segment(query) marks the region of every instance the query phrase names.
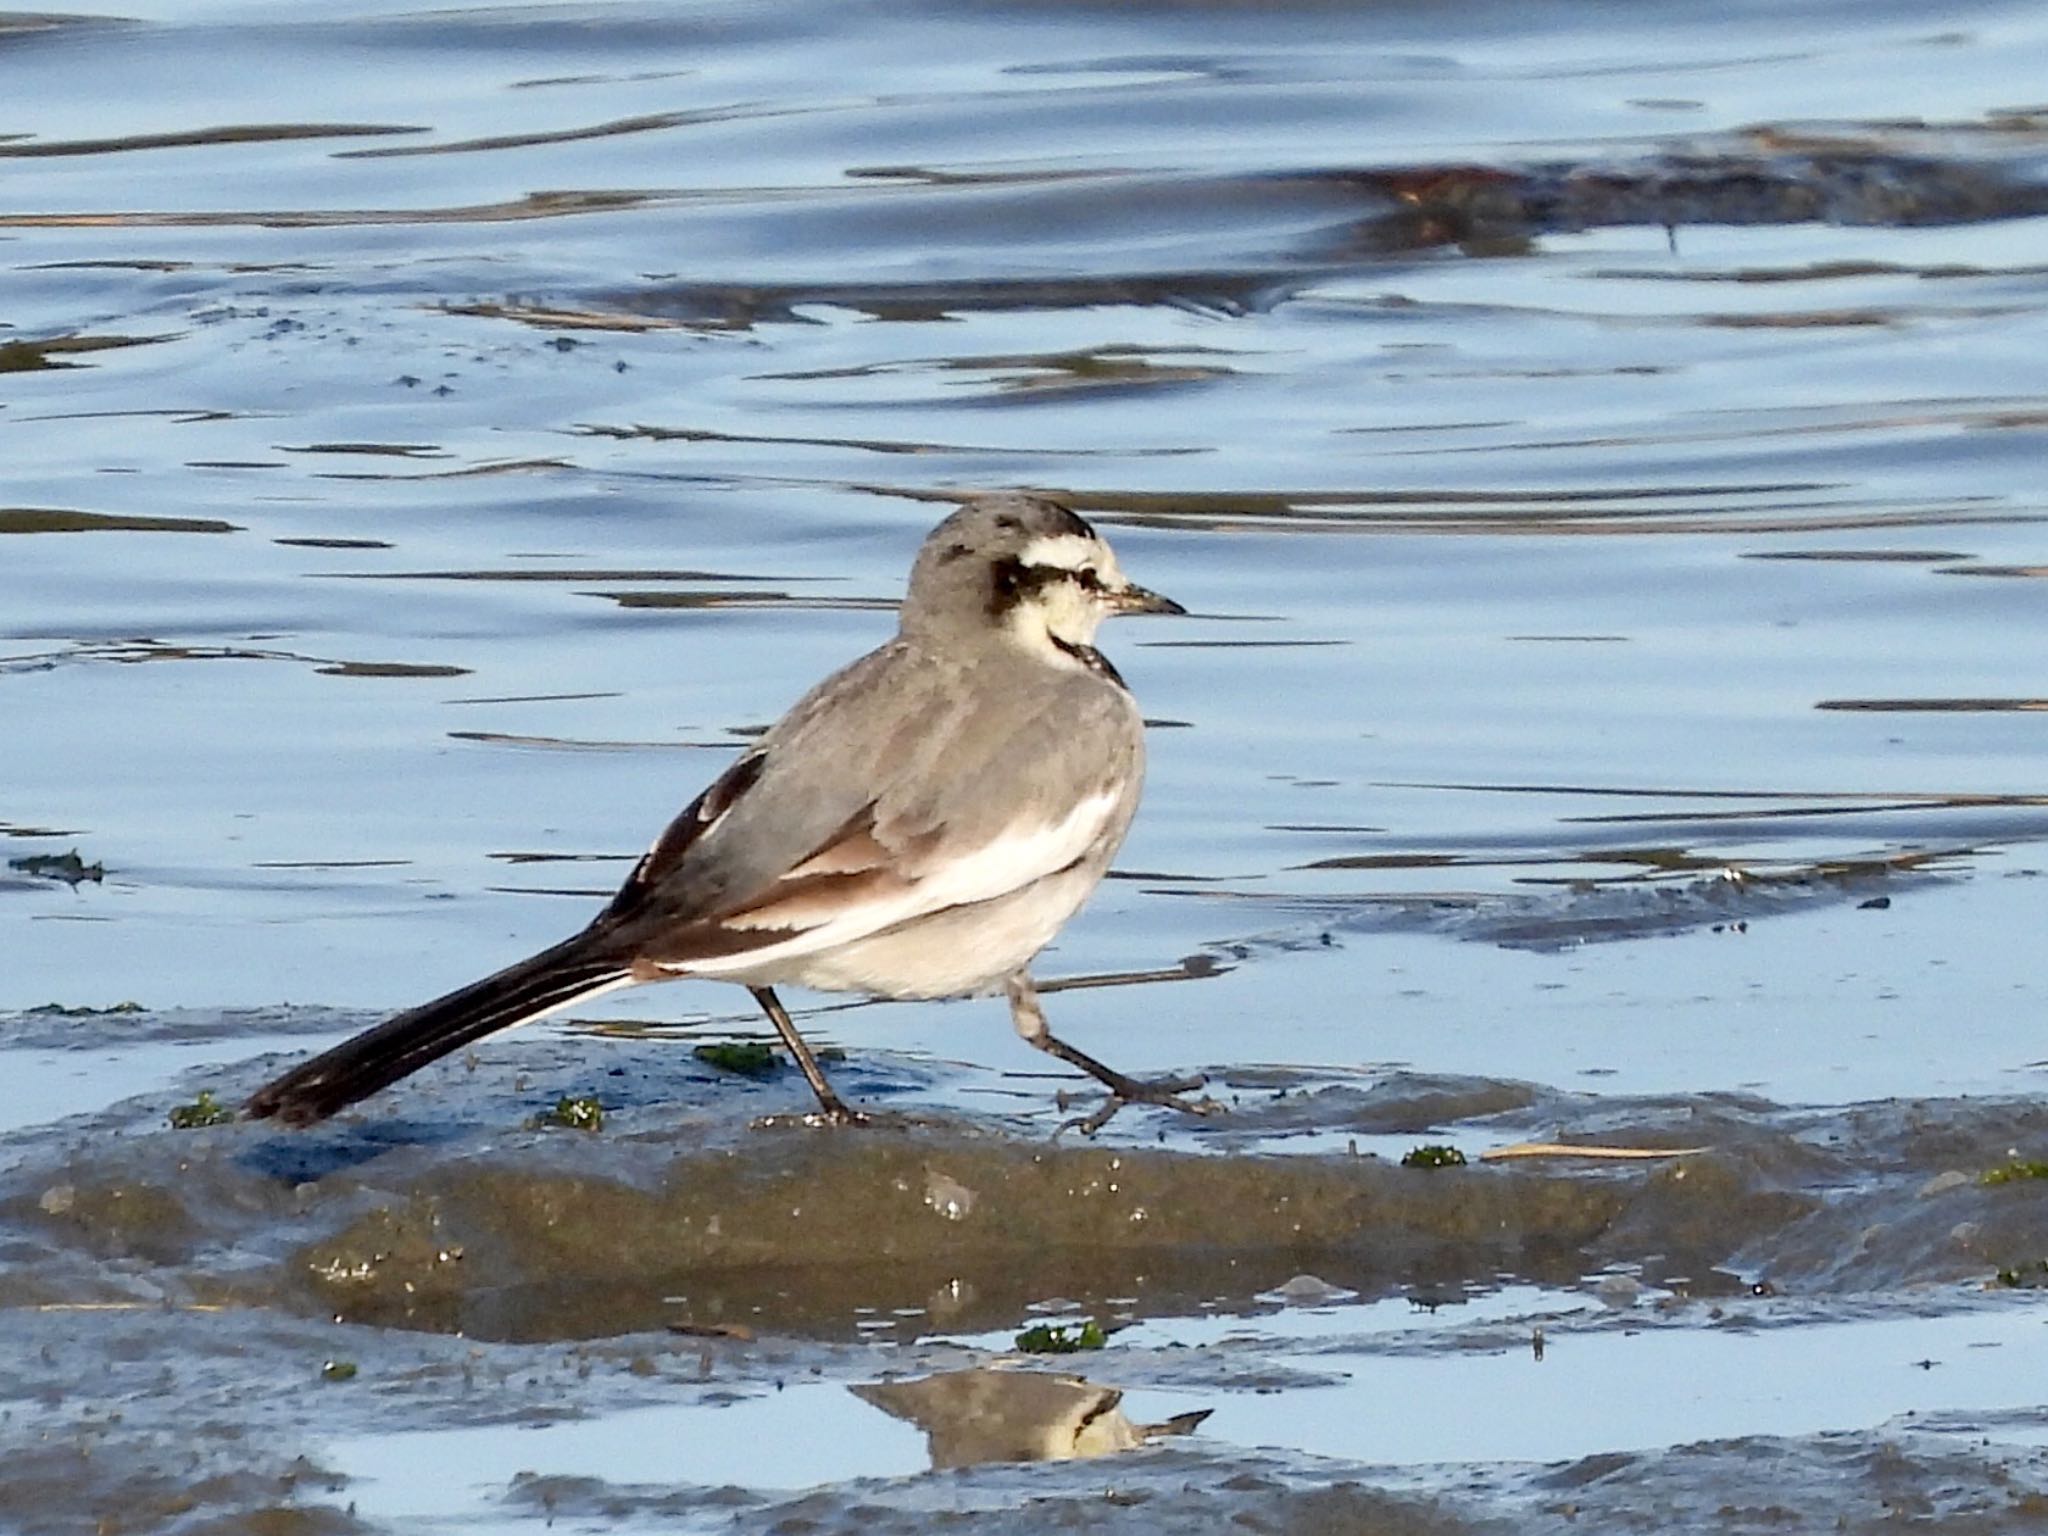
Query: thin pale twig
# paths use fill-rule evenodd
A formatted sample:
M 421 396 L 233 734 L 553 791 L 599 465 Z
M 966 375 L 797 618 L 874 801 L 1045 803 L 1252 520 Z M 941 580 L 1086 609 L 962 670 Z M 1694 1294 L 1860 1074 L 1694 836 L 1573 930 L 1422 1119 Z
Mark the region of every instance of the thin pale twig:
M 1481 1162 L 1540 1157 L 1567 1157 L 1612 1160 L 1651 1160 L 1695 1156 L 1711 1151 L 1711 1147 L 1657 1148 L 1609 1146 L 1602 1145 L 1526 1142 L 1490 1149 L 1479 1154 Z

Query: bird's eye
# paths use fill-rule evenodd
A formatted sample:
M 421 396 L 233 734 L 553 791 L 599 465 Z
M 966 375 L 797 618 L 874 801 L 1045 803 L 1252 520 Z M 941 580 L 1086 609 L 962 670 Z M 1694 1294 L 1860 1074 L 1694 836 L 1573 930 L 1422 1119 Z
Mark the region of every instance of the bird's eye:
M 1083 567 L 1074 572 L 1074 578 L 1085 591 L 1096 592 L 1103 590 L 1103 584 L 1097 571 L 1092 568 Z

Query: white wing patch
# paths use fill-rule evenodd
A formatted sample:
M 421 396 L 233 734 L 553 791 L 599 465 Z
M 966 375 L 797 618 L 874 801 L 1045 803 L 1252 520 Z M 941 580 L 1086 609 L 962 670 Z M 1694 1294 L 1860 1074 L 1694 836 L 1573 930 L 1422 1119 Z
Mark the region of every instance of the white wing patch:
M 712 977 L 730 973 L 754 973 L 787 961 L 852 943 L 913 919 L 1007 895 L 1079 861 L 1092 849 L 1119 810 L 1121 795 L 1106 790 L 1079 803 L 1060 822 L 1013 828 L 978 848 L 954 854 L 915 879 L 908 870 L 904 885 L 847 897 L 842 907 L 784 941 L 732 955 L 674 965 L 675 973 Z M 750 924 L 744 914 L 726 921 L 734 929 L 780 927 L 789 920 L 786 914 Z

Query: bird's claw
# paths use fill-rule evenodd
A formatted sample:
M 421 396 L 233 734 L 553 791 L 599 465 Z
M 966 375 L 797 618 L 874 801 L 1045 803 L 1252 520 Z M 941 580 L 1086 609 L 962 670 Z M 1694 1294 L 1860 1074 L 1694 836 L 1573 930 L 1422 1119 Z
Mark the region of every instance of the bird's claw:
M 1194 1116 L 1210 1116 L 1225 1113 L 1227 1106 L 1205 1095 L 1194 1100 L 1183 1096 L 1204 1088 L 1207 1079 L 1201 1076 L 1142 1080 L 1119 1076 L 1110 1084 L 1110 1096 L 1090 1113 L 1064 1121 L 1055 1131 L 1055 1137 L 1072 1129 L 1091 1138 L 1105 1126 L 1128 1104 L 1148 1104 L 1171 1109 Z M 1077 1102 L 1077 1097 L 1062 1091 L 1057 1097 L 1058 1106 L 1064 1111 Z
M 832 1107 L 821 1106 L 800 1112 L 774 1112 L 756 1117 L 752 1122 L 753 1128 L 767 1130 L 789 1125 L 799 1125 L 809 1128 L 860 1128 L 875 1125 L 875 1118 L 868 1113 L 840 1104 Z

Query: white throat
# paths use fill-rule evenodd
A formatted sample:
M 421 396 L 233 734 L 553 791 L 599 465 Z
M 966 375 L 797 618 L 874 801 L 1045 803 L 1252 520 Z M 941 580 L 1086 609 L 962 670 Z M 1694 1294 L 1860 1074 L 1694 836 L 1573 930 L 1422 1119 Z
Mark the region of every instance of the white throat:
M 1112 553 L 1098 540 L 1072 534 L 1055 534 L 1032 540 L 1018 554 L 1023 565 L 1080 572 L 1093 569 L 1099 584 L 1095 591 L 1075 581 L 1054 581 L 1043 586 L 1028 600 L 1017 605 L 1005 618 L 1014 640 L 1025 650 L 1050 664 L 1093 671 L 1097 665 L 1088 658 L 1108 610 L 1098 594 L 1101 587 L 1118 587 L 1123 581 Z
M 1046 594 L 1044 599 L 1020 604 L 1003 620 L 1014 643 L 1046 664 L 1083 670 L 1094 670 L 1086 656 L 1094 650 L 1094 640 L 1103 616 L 1099 607 L 1069 585 L 1063 584 L 1057 591 Z

